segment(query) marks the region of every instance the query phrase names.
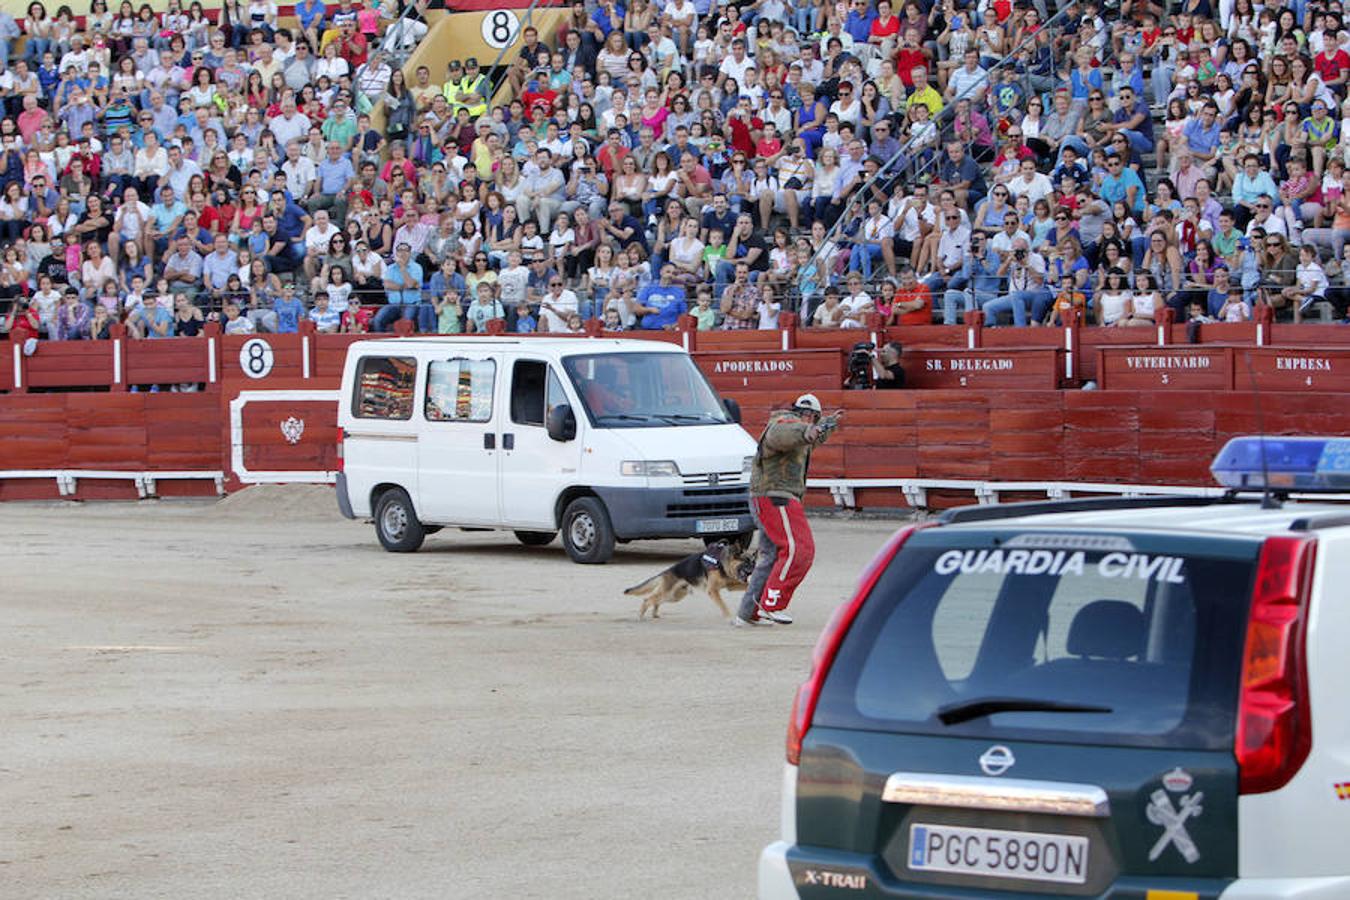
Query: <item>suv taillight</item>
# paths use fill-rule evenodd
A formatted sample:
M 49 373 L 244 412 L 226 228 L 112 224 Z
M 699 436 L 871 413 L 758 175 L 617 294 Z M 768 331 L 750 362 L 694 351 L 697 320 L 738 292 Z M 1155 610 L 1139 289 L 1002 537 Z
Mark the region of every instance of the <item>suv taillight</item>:
M 1240 793 L 1253 794 L 1276 790 L 1285 785 L 1298 771 L 1309 754 L 1312 741 L 1305 654 L 1306 623 L 1316 542 L 1311 538 L 1272 537 L 1265 540 L 1258 563 L 1245 646 L 1235 745 Z
M 791 711 L 787 734 L 786 751 L 787 761 L 794 766 L 799 763 L 803 737 L 810 728 L 821 688 L 843 640 L 853 623 L 861 607 L 879 579 L 907 539 L 923 525 L 915 525 L 900 530 L 880 550 L 865 570 L 851 599 L 837 608 L 816 643 L 812 657 L 812 667 L 806 680 L 798 687 Z

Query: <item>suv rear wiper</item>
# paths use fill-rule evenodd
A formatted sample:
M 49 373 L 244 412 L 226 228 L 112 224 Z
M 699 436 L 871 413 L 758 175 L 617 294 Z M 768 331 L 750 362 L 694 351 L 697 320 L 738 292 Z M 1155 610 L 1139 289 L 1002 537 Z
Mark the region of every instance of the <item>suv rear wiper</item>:
M 948 726 L 1003 712 L 1111 713 L 1111 707 L 1073 703 L 1072 702 L 1030 698 L 998 697 L 994 696 L 953 703 L 940 708 L 937 713 L 939 721 Z

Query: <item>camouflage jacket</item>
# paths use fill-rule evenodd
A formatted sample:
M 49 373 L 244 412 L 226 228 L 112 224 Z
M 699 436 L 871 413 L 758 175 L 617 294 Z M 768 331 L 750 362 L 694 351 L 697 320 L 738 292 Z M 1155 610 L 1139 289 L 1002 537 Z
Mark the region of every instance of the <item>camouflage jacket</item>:
M 772 413 L 759 442 L 752 466 L 750 492 L 752 496 L 793 498 L 802 499 L 804 492 L 811 451 L 816 444 L 823 443 L 828 436 L 828 430 L 818 431 L 814 443 L 807 437 L 813 424 L 791 410 L 781 410 Z

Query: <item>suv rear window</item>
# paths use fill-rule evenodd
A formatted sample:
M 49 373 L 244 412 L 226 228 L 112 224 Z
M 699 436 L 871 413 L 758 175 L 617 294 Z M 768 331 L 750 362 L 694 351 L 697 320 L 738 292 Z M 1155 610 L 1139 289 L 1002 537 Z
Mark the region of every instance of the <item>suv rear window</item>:
M 850 630 L 826 683 L 816 720 L 821 725 L 967 736 L 1043 739 L 1208 748 L 1230 746 L 1256 543 L 1115 535 L 998 534 L 936 529 L 916 535 L 883 575 Z

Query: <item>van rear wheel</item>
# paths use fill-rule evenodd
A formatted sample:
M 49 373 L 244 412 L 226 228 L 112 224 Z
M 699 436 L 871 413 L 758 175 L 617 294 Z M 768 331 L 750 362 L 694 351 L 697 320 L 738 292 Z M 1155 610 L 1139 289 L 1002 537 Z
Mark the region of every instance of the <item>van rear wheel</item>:
M 410 499 L 405 491 L 399 488 L 393 488 L 382 494 L 376 504 L 374 520 L 378 538 L 382 546 L 389 552 L 407 553 L 417 551 L 425 539 L 426 531 L 417 517 Z
M 522 531 L 518 530 L 513 532 L 518 541 L 525 546 L 534 547 L 541 547 L 546 546 L 552 542 L 557 535 L 556 531 Z
M 564 546 L 569 556 L 574 562 L 586 564 L 599 564 L 607 562 L 613 555 L 615 536 L 605 505 L 596 497 L 580 497 L 570 503 L 564 512 L 562 524 L 562 533 Z

